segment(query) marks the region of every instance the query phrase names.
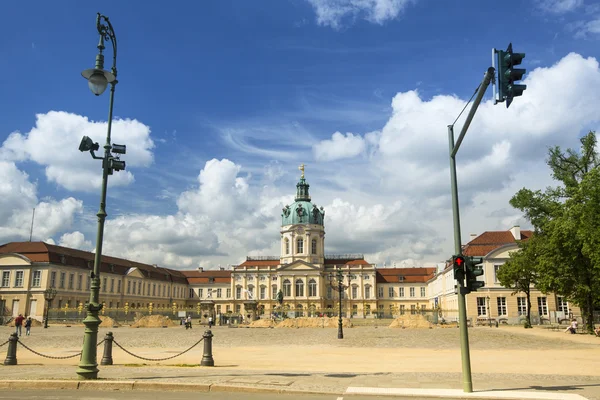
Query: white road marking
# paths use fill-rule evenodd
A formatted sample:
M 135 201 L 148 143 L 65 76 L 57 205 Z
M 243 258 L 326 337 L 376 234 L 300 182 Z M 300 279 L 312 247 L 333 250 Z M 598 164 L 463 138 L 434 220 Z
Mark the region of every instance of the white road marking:
M 478 391 L 470 393 L 466 393 L 459 389 L 428 389 L 406 388 L 380 388 L 358 387 L 348 387 L 345 393 L 350 394 L 378 395 L 399 396 L 428 397 L 451 398 L 493 399 L 538 400 L 589 400 L 581 395 L 576 394 L 556 393 L 540 391 L 514 391 L 510 390 L 504 391 L 500 390 L 496 391 Z

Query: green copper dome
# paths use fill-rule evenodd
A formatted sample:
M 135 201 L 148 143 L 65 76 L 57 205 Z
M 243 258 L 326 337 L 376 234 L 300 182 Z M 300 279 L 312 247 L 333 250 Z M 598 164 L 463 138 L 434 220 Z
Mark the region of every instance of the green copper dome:
M 316 204 L 311 203 L 311 199 L 309 193 L 309 185 L 304 178 L 304 173 L 297 185 L 297 192 L 295 202 L 290 205 L 286 205 L 283 209 L 282 218 L 282 226 L 297 224 L 317 224 L 323 226 L 324 224 L 324 211 L 322 206 L 319 210 Z

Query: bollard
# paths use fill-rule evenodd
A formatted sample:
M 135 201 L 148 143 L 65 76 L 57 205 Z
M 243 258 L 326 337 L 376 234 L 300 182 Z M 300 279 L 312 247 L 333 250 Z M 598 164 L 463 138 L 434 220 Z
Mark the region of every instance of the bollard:
M 9 341 L 8 345 L 7 354 L 6 358 L 4 362 L 4 365 L 17 365 L 17 359 L 16 355 L 17 351 L 17 347 L 18 337 L 16 332 L 11 334 L 8 340 Z
M 203 335 L 204 341 L 204 346 L 203 357 L 201 361 L 201 366 L 214 366 L 214 361 L 212 353 L 212 339 L 213 335 L 211 330 L 206 330 Z
M 105 337 L 104 342 L 104 350 L 103 357 L 101 361 L 101 365 L 113 365 L 112 351 L 112 347 L 114 338 L 112 332 L 108 332 Z

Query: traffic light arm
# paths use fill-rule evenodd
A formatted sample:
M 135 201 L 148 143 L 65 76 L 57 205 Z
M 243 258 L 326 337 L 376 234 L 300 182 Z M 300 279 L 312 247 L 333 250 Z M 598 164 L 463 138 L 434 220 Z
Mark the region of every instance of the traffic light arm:
M 462 129 L 451 153 L 450 156 L 453 157 L 455 156 L 475 114 L 480 103 L 495 73 L 495 67 L 489 67 L 484 77 L 482 82 L 479 87 L 477 95 L 467 117 Z

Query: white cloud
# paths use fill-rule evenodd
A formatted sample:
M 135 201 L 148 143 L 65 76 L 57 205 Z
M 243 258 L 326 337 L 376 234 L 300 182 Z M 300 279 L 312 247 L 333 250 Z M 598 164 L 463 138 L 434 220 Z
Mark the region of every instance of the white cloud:
M 85 239 L 84 234 L 78 231 L 73 231 L 75 232 L 66 233 L 61 236 L 59 240 L 59 246 L 73 248 L 87 251 L 91 251 L 95 249 L 93 249 L 91 241 Z
M 100 149 L 96 154 L 102 157 L 108 123 L 89 121 L 87 117 L 64 112 L 51 111 L 45 114 L 37 114 L 36 125 L 27 133 L 12 132 L 0 147 L 0 160 L 20 162 L 31 161 L 44 166 L 47 179 L 71 191 L 96 191 L 101 185 L 102 178 L 100 161 L 92 159 L 89 154 L 79 152 L 78 147 L 83 136 L 88 136 L 100 144 Z M 128 168 L 143 167 L 149 166 L 153 160 L 152 150 L 155 145 L 150 137 L 150 128 L 135 120 L 125 119 L 114 119 L 112 127 L 112 143 L 127 144 L 127 154 L 123 156 Z M 111 177 L 108 184 L 116 186 L 128 185 L 134 181 L 134 175 L 130 170 L 116 172 Z
M 70 197 L 60 200 L 48 199 L 38 202 L 36 185 L 30 182 L 27 174 L 19 170 L 13 162 L 0 161 L 0 174 L 3 178 L 0 184 L 0 241 L 23 240 L 29 240 L 33 211 L 35 207 L 35 215 L 33 229 L 33 240 L 44 240 L 71 227 L 74 222 L 75 216 L 81 213 L 83 209 L 83 204 L 80 200 Z
M 573 11 L 582 6 L 584 2 L 583 0 L 538 0 L 537 3 L 538 7 L 543 11 L 556 14 L 561 14 Z
M 395 19 L 413 0 L 307 0 L 313 7 L 317 15 L 317 23 L 326 26 L 330 26 L 335 29 L 340 27 L 344 18 L 348 17 L 355 18 L 359 16 L 370 22 L 378 24 L 382 24 L 388 20 Z
M 576 24 L 575 31 L 575 37 L 580 38 L 597 37 L 600 33 L 600 16 L 598 16 L 592 20 L 586 21 L 581 21 Z
M 314 156 L 317 161 L 332 161 L 354 157 L 362 153 L 366 149 L 365 140 L 359 135 L 353 135 L 352 133 L 348 133 L 344 136 L 341 132 L 335 132 L 332 136 L 331 140 L 324 140 L 314 145 L 313 146 L 313 150 Z

